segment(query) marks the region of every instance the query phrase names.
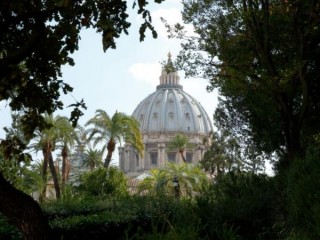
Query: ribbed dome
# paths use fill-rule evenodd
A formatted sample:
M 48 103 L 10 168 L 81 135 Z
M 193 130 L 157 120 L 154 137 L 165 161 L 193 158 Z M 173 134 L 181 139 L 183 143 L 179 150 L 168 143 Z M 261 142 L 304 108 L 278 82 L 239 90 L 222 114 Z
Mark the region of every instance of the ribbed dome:
M 179 83 L 180 78 L 174 68 L 171 60 L 171 56 L 169 53 L 167 65 L 163 67 L 161 76 L 160 77 L 160 83 L 157 87 L 156 91 L 151 94 L 144 99 L 140 103 L 134 111 L 133 116 L 139 121 L 142 134 L 154 132 L 178 132 L 208 134 L 212 129 L 212 125 L 207 113 L 198 101 L 190 95 L 183 91 L 183 87 Z

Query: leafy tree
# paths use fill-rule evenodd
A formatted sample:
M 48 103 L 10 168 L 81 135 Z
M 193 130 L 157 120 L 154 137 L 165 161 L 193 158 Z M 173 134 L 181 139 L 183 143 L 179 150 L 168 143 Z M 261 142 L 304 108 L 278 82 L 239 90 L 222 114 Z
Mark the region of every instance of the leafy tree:
M 183 16 L 185 23 L 192 23 L 198 36 L 187 38 L 182 25 L 175 25 L 179 32 L 178 36 L 187 40 L 182 44 L 183 50 L 179 57 L 181 65 L 189 76 L 201 76 L 210 80 L 209 90 L 217 88 L 222 97 L 217 110 L 220 116 L 230 131 L 245 131 L 255 142 L 257 147 L 268 154 L 277 151 L 281 158 L 281 165 L 286 168 L 295 157 L 304 154 L 304 150 L 312 140 L 311 135 L 319 133 L 319 125 L 317 121 L 320 115 L 319 106 L 320 101 L 319 94 L 320 86 L 318 80 L 320 63 L 319 59 L 320 20 L 319 16 L 320 10 L 318 2 L 313 0 L 301 1 L 271 1 L 267 0 L 223 1 L 216 0 L 200 1 L 186 0 L 184 4 Z
M 140 154 L 142 157 L 143 149 L 143 145 L 138 122 L 136 119 L 123 113 L 116 112 L 111 118 L 103 109 L 96 110 L 95 116 L 89 120 L 85 126 L 92 125 L 94 127 L 88 130 L 90 135 L 88 139 L 94 138 L 94 145 L 95 145 L 101 142 L 107 142 L 102 151 L 107 150 L 107 155 L 105 159 L 104 164 L 105 168 L 109 167 L 115 147 L 117 143 L 121 143 L 122 138 L 128 143 L 132 145 Z
M 204 231 L 204 236 L 209 239 L 282 239 L 282 226 L 283 220 L 277 210 L 279 203 L 274 178 L 271 178 L 264 174 L 255 174 L 251 172 L 230 172 L 216 178 L 216 182 L 196 197 L 196 204 Z M 227 232 L 233 233 L 238 237 L 233 237 Z
M 21 178 L 21 174 L 23 170 L 22 167 L 18 161 L 16 159 L 11 161 L 7 161 L 4 157 L 1 151 L 0 153 L 0 170 L 5 178 L 13 185 L 17 188 L 21 190 L 22 190 L 21 187 L 23 179 Z
M 226 172 L 230 172 L 234 170 L 241 170 L 243 162 L 241 154 L 240 146 L 236 138 L 230 135 L 228 131 L 222 129 L 215 132 L 210 133 L 208 142 L 210 143 L 209 150 L 205 153 L 203 159 L 199 161 L 201 167 L 212 174 L 222 174 Z
M 318 186 L 320 182 L 319 172 L 320 166 L 319 158 L 320 154 L 320 145 L 318 141 L 314 146 L 309 146 L 307 153 L 305 158 L 296 160 L 288 172 L 287 179 L 289 185 L 287 189 L 287 201 L 283 204 L 286 209 L 287 217 L 286 227 L 292 236 L 292 239 L 316 239 L 320 237 L 319 228 L 320 230 L 320 201 L 318 197 L 320 193 Z M 294 238 L 295 234 L 297 238 Z
M 44 182 L 43 177 L 43 172 L 42 174 L 43 169 L 43 165 L 44 161 L 42 159 L 41 161 L 37 161 L 32 163 L 25 173 L 23 174 L 22 183 L 23 187 L 22 190 L 35 198 L 36 197 L 39 199 L 44 199 L 44 196 L 41 196 L 42 193 L 48 182 Z M 50 180 L 50 177 L 49 179 L 46 180 Z
M 7 151 L 6 148 L 9 146 L 5 144 L 0 147 L 0 171 L 3 175 L 7 181 L 8 181 L 16 188 L 32 196 L 34 192 L 40 193 L 45 185 L 42 179 L 43 174 L 41 173 L 42 169 L 40 170 L 36 169 L 36 166 L 40 166 L 40 164 L 31 164 L 31 156 L 28 154 L 20 154 L 18 150 L 15 154 L 10 156 L 11 160 L 9 160 L 3 155 L 7 153 L 12 153 L 11 150 Z M 19 114 L 12 114 L 12 123 L 10 128 L 5 127 L 4 129 L 7 135 L 7 141 L 10 139 L 17 144 L 20 144 L 22 149 L 26 148 L 27 142 L 23 134 L 22 127 L 20 120 L 21 119 Z
M 99 168 L 91 172 L 85 173 L 80 176 L 80 184 L 78 190 L 83 194 L 91 196 L 111 195 L 116 196 L 125 196 L 128 194 L 127 187 L 127 179 L 124 173 L 115 167 L 112 166 L 107 169 L 105 168 Z
M 40 114 L 46 112 L 50 114 L 57 109 L 62 109 L 63 103 L 59 99 L 61 89 L 64 94 L 72 91 L 72 87 L 60 80 L 61 76 L 61 66 L 67 64 L 74 65 L 73 59 L 68 55 L 79 49 L 80 29 L 93 28 L 102 35 L 102 43 L 104 52 L 110 48 L 115 48 L 115 38 L 119 38 L 122 33 L 128 34 L 128 29 L 131 25 L 128 21 L 127 2 L 115 0 L 108 1 L 92 0 L 81 2 L 71 2 L 66 0 L 58 1 L 53 0 L 28 2 L 21 1 L 13 3 L 6 0 L 1 2 L 1 41 L 0 50 L 1 86 L 0 90 L 1 96 L 0 100 L 9 99 L 12 110 L 24 110 L 24 122 L 30 124 L 26 132 L 30 133 L 38 126 L 44 127 L 43 119 Z M 140 41 L 144 40 L 146 29 L 152 30 L 153 37 L 158 37 L 151 23 L 150 12 L 146 9 L 147 1 L 133 1 L 133 7 L 138 7 L 138 12 L 144 19 L 140 29 Z M 75 104 L 75 108 L 70 119 L 75 123 L 81 114 L 79 107 L 84 106 L 82 101 Z M 159 4 L 162 0 L 155 0 Z
M 73 1 L 64 0 L 60 1 L 52 0 L 19 1 L 2 0 L 0 4 L 0 96 L 0 101 L 7 100 L 10 107 L 13 111 L 19 111 L 23 114 L 22 121 L 24 131 L 27 137 L 31 138 L 36 127 L 42 130 L 47 127 L 42 114 L 46 113 L 51 114 L 56 110 L 64 108 L 60 97 L 61 93 L 68 94 L 73 88 L 62 80 L 61 67 L 66 64 L 74 65 L 71 54 L 78 49 L 81 29 L 92 28 L 102 35 L 102 43 L 104 51 L 111 47 L 115 49 L 115 38 L 119 38 L 122 33 L 127 34 L 130 23 L 128 22 L 127 1 L 117 0 L 105 1 L 101 0 Z M 23 233 L 24 239 L 46 239 L 48 234 L 48 225 L 38 205 L 29 196 L 18 191 L 11 186 L 0 172 L 0 211 L 6 215 Z M 133 7 L 138 7 L 137 13 L 143 17 L 143 22 L 140 28 L 140 41 L 144 39 L 146 30 L 151 29 L 154 38 L 157 35 L 151 23 L 150 13 L 146 8 L 148 1 L 134 1 Z M 1 145 L 6 145 L 4 157 L 9 160 L 16 151 L 23 152 L 20 144 L 11 140 L 1 140 Z M 75 108 L 71 113 L 70 119 L 75 126 L 82 113 L 80 109 L 86 107 L 82 100 L 70 106 Z M 155 0 L 159 4 L 163 0 Z M 17 156 L 23 158 L 23 155 L 15 154 Z
M 185 158 L 184 153 L 186 149 L 191 149 L 193 146 L 189 141 L 187 137 L 185 135 L 178 133 L 180 134 L 175 135 L 175 136 L 170 142 L 169 140 L 168 146 L 168 150 L 170 151 L 175 150 L 173 151 L 178 151 L 184 163 L 186 163 L 186 159 Z
M 261 153 L 255 151 L 256 147 L 254 143 L 255 142 L 248 142 L 248 145 L 245 146 L 245 149 L 243 153 L 244 156 L 242 157 L 243 169 L 250 172 L 257 173 L 265 172 L 265 164 L 267 160 L 271 163 L 273 162 L 273 156 L 269 154 Z

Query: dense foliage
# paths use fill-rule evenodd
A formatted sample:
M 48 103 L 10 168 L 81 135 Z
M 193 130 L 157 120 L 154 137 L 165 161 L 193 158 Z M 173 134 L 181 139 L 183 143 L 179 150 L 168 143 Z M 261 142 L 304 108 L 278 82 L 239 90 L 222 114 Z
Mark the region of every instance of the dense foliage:
M 250 142 L 258 152 L 277 153 L 281 158 L 281 165 L 286 167 L 295 157 L 303 155 L 308 144 L 313 141 L 313 136 L 319 133 L 319 126 L 318 121 L 320 112 L 319 85 L 318 79 L 320 74 L 319 50 L 320 32 L 320 7 L 318 1 L 308 0 L 271 1 L 267 0 L 249 1 L 221 1 L 217 0 L 195 1 L 188 0 L 183 2 L 184 7 L 183 12 L 184 22 L 192 24 L 197 35 L 188 37 L 181 25 L 176 24 L 177 36 L 184 40 L 182 45 L 183 49 L 179 57 L 180 67 L 184 69 L 189 76 L 200 76 L 209 80 L 208 90 L 218 89 L 220 97 L 219 104 L 215 114 L 215 119 L 225 128 L 237 135 L 242 136 L 243 142 L 248 146 Z
M 0 25 L 2 30 L 0 36 L 0 100 L 8 100 L 12 110 L 22 110 L 25 116 L 23 120 L 26 125 L 26 132 L 31 134 L 35 128 L 39 126 L 43 128 L 45 124 L 40 114 L 46 112 L 50 114 L 64 106 L 59 98 L 61 93 L 67 94 L 73 88 L 62 80 L 61 66 L 65 64 L 74 65 L 73 59 L 69 55 L 78 49 L 81 29 L 92 28 L 102 35 L 103 50 L 105 51 L 109 48 L 116 48 L 115 39 L 120 37 L 122 33 L 128 34 L 128 29 L 131 25 L 128 21 L 128 3 L 124 1 L 113 0 L 109 1 L 94 0 L 84 1 L 59 1 L 53 0 L 39 1 L 1 1 L 0 10 Z M 151 23 L 150 12 L 146 9 L 147 1 L 133 1 L 133 5 L 144 20 L 140 29 L 140 40 L 143 40 L 146 29 L 150 29 L 154 37 L 158 36 Z M 76 103 L 70 119 L 75 124 L 82 113 L 79 107 L 85 107 L 84 103 L 81 101 Z M 159 4 L 162 0 L 156 0 Z
M 61 65 L 74 63 L 69 55 L 78 49 L 79 32 L 83 28 L 93 28 L 102 34 L 104 50 L 115 47 L 114 39 L 126 32 L 130 24 L 127 20 L 127 2 L 115 0 L 61 1 L 11 1 L 5 0 L 0 2 L 0 101 L 6 100 L 13 111 L 21 111 L 20 132 L 7 128 L 7 139 L 1 141 L 0 168 L 0 238 L 25 239 L 87 239 L 88 234 L 93 239 L 222 239 L 320 239 L 319 168 L 319 146 L 320 86 L 318 82 L 320 65 L 320 3 L 312 0 L 262 0 L 224 1 L 216 0 L 196 1 L 184 0 L 183 16 L 186 23 L 192 23 L 198 36 L 186 37 L 180 24 L 176 25 L 179 36 L 185 40 L 179 60 L 189 76 L 202 76 L 210 81 L 209 91 L 217 87 L 221 96 L 215 116 L 218 126 L 227 131 L 228 135 L 217 134 L 211 139 L 213 144 L 203 162 L 209 170 L 216 169 L 220 174 L 209 186 L 198 168 L 191 169 L 188 164 L 178 166 L 172 165 L 166 170 L 153 171 L 153 176 L 145 181 L 141 189 L 153 194 L 128 196 L 125 176 L 115 168 L 94 170 L 100 160 L 101 155 L 89 166 L 93 171 L 82 176 L 78 189 L 66 184 L 61 192 L 58 186 L 60 180 L 50 155 L 59 141 L 64 164 L 61 183 L 67 180 L 68 139 L 64 138 L 58 141 L 52 132 L 54 125 L 45 121 L 45 113 L 49 115 L 64 106 L 59 96 L 72 91 L 72 87 L 62 81 Z M 256 168 L 250 173 L 238 168 L 239 147 L 247 149 L 241 152 L 250 161 L 255 159 L 250 156 L 267 156 L 275 151 L 280 160 L 279 170 L 274 178 L 256 172 Z M 22 153 L 35 129 L 39 130 L 39 141 L 45 160 L 40 168 L 31 169 L 28 165 L 29 156 Z M 60 199 L 42 202 L 41 206 L 29 195 L 46 187 L 48 182 L 45 176 L 48 160 L 56 191 L 61 193 Z M 141 41 L 148 27 L 156 37 L 145 1 L 133 1 L 145 20 L 140 29 Z M 123 121 L 115 121 L 117 129 L 123 130 L 125 140 L 135 140 L 137 131 L 131 131 Z M 119 135 L 112 139 L 109 131 L 101 132 L 113 141 L 106 146 L 109 152 L 105 162 L 108 167 Z M 74 125 L 81 114 L 80 107 L 86 107 L 81 101 L 74 104 L 70 119 Z M 174 188 L 173 184 L 174 176 L 179 180 L 181 193 L 184 189 L 187 196 L 173 197 Z M 85 157 L 82 136 L 77 136 L 76 142 L 81 138 L 76 155 L 81 159 Z M 92 120 L 94 127 L 101 127 L 99 120 L 104 113 L 100 110 Z M 182 150 L 186 147 L 184 142 L 177 148 Z M 120 113 L 114 116 L 121 120 Z M 96 128 L 90 133 L 98 133 Z
M 73 194 L 64 195 L 60 200 L 49 201 L 42 204 L 42 209 L 49 220 L 52 239 L 87 239 L 89 234 L 91 239 L 113 239 L 215 239 L 219 240 L 232 239 L 258 239 L 262 240 L 277 239 L 291 240 L 296 239 L 319 239 L 319 210 L 318 191 L 317 187 L 319 183 L 316 171 L 311 170 L 315 163 L 313 161 L 309 161 L 303 171 L 309 171 L 311 178 L 301 179 L 292 187 L 292 191 L 285 193 L 282 187 L 280 177 L 271 177 L 261 174 L 231 172 L 219 177 L 210 187 L 194 198 L 181 198 L 178 202 L 171 195 L 121 196 L 113 196 L 104 194 L 92 196 L 77 194 L 73 189 Z M 0 215 L 0 237 L 9 236 L 13 239 L 20 239 L 20 234 Z M 297 168 L 284 179 L 289 180 L 293 177 L 297 177 L 297 169 L 302 166 L 297 163 Z M 310 150 L 309 156 L 311 160 L 315 155 L 314 150 Z M 304 195 L 313 191 L 309 198 Z M 314 201 L 310 204 L 310 198 Z
M 82 194 L 90 196 L 112 195 L 113 196 L 124 196 L 128 195 L 127 178 L 123 172 L 116 167 L 110 167 L 107 169 L 103 168 L 99 168 L 91 172 L 83 173 L 85 174 L 80 175 L 80 182 L 78 187 L 78 191 Z
M 288 191 L 287 200 L 285 203 L 288 213 L 288 229 L 290 229 L 293 236 L 296 236 L 296 239 L 316 239 L 320 237 L 320 201 L 319 197 L 320 191 L 318 187 L 320 183 L 320 174 L 319 176 L 320 163 L 319 159 L 320 153 L 319 145 L 315 146 L 310 146 L 307 151 L 306 157 L 295 162 L 295 163 L 291 168 L 288 174 Z
M 102 45 L 104 52 L 109 48 L 116 48 L 115 39 L 120 37 L 122 33 L 128 34 L 129 23 L 128 18 L 127 1 L 112 0 L 108 1 L 100 0 L 74 1 L 41 0 L 29 1 L 21 0 L 15 1 L 5 0 L 0 2 L 0 87 L 0 101 L 7 101 L 12 111 L 18 111 L 22 114 L 21 123 L 26 140 L 32 138 L 36 127 L 41 131 L 49 127 L 44 118 L 44 113 L 51 114 L 55 111 L 64 107 L 60 98 L 60 94 L 67 94 L 72 91 L 72 87 L 63 81 L 61 67 L 66 64 L 73 65 L 73 59 L 69 56 L 78 49 L 81 29 L 90 28 L 95 29 L 102 37 Z M 46 239 L 48 234 L 46 230 L 48 226 L 38 205 L 31 197 L 15 189 L 6 180 L 0 171 L 0 211 L 13 221 L 23 233 L 25 239 Z M 14 158 L 24 159 L 22 152 L 27 145 L 16 136 L 8 136 L 6 140 L 0 140 L 4 151 L 5 160 Z M 154 38 L 158 36 L 152 25 L 150 13 L 146 8 L 148 2 L 139 0 L 132 3 L 137 12 L 143 19 L 139 32 L 141 42 L 144 38 L 146 29 L 150 29 Z M 81 108 L 87 108 L 81 99 L 70 106 L 74 108 L 69 119 L 74 127 L 82 113 Z M 54 180 L 57 197 L 60 191 L 51 161 L 49 166 Z M 163 0 L 155 0 L 159 4 Z M 61 178 L 66 179 L 66 173 Z
M 177 164 L 170 162 L 164 167 L 159 169 L 150 169 L 150 176 L 146 177 L 138 186 L 138 192 L 143 195 L 160 196 L 164 195 L 171 196 L 179 197 L 180 195 L 185 198 L 191 198 L 207 187 L 210 181 L 207 177 L 204 171 L 198 167 L 191 164 Z M 174 185 L 174 181 L 176 181 L 177 186 Z

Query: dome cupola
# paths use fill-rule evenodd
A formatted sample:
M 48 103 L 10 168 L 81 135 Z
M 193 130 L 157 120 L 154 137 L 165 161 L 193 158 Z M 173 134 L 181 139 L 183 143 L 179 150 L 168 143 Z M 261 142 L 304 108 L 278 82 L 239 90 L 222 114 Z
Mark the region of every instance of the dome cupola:
M 171 54 L 169 52 L 167 63 L 163 66 L 160 78 L 160 83 L 157 87 L 155 92 L 143 99 L 134 111 L 133 115 L 139 122 L 142 133 L 159 132 L 183 132 L 208 134 L 212 129 L 212 125 L 208 115 L 200 103 L 194 98 L 183 90 L 178 73 L 174 68 L 171 58 Z
M 160 83 L 157 87 L 157 91 L 158 90 L 162 88 L 178 88 L 183 89 L 183 88 L 180 84 L 180 78 L 177 71 L 175 69 L 172 62 L 171 57 L 171 53 L 169 53 L 167 62 L 162 68 L 162 70 L 160 78 Z

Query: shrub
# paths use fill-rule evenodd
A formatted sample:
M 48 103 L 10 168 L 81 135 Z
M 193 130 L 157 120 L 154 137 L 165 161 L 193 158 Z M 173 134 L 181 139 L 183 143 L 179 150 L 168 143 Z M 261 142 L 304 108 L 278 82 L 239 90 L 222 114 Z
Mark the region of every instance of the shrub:
M 128 195 L 127 186 L 127 180 L 125 174 L 115 167 L 112 166 L 107 169 L 103 168 L 99 168 L 92 172 L 85 173 L 80 176 L 80 184 L 77 190 L 81 193 L 91 196 L 108 195 L 108 194 L 112 195 L 123 196 Z
M 0 213 L 0 240 L 18 240 L 22 239 L 21 233 L 20 233 L 18 229 L 13 226 L 9 223 L 8 224 L 7 218 Z
M 320 239 L 320 187 L 320 148 L 313 146 L 308 149 L 305 159 L 297 159 L 293 164 L 290 169 L 288 176 L 287 198 L 288 214 L 288 220 L 289 228 L 292 232 L 290 238 L 293 239 L 292 235 L 297 236 L 301 239 Z
M 156 232 L 161 234 L 168 231 L 169 222 L 171 222 L 175 201 L 168 198 L 155 198 L 147 196 L 140 196 L 114 197 L 108 196 L 92 197 L 88 197 L 74 198 L 72 202 L 63 200 L 47 202 L 41 206 L 48 217 L 53 234 L 53 239 L 85 239 L 90 235 L 90 239 L 124 239 L 128 238 L 133 239 L 141 239 L 139 238 L 134 238 L 138 233 L 151 234 L 156 226 Z
M 273 225 L 275 191 L 274 188 L 273 179 L 265 175 L 258 175 L 251 173 L 235 173 L 231 172 L 218 178 L 216 182 L 205 192 L 197 198 L 197 207 L 199 216 L 201 220 L 201 225 L 204 226 L 202 236 L 209 236 L 209 239 L 239 239 L 240 237 L 247 240 L 252 239 L 273 239 L 275 234 L 272 229 Z

